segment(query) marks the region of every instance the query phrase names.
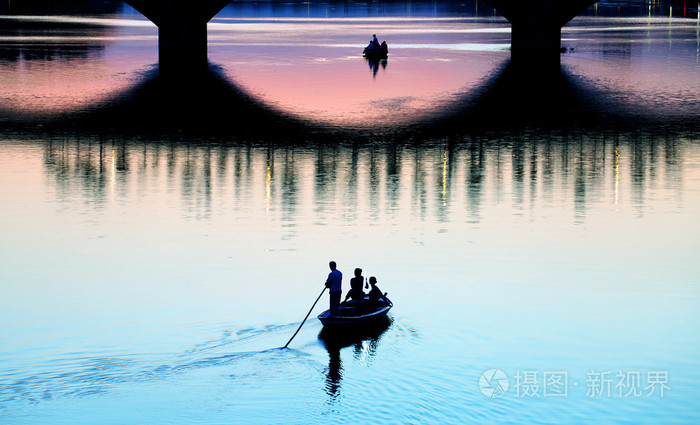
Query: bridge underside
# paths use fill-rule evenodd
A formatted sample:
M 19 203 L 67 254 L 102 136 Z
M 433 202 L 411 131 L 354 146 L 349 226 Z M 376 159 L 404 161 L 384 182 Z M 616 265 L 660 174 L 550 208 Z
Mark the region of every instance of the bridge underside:
M 161 72 L 172 72 L 197 69 L 205 69 L 207 65 L 207 23 L 231 1 L 228 0 L 124 0 L 157 25 L 159 32 L 159 64 Z M 533 64 L 560 63 L 561 28 L 573 18 L 599 0 L 486 0 L 511 23 L 512 29 L 511 33 L 512 59 L 514 63 L 529 63 Z
M 599 0 L 486 0 L 511 23 L 511 55 L 513 63 L 560 63 L 561 35 L 561 28 L 576 16 Z

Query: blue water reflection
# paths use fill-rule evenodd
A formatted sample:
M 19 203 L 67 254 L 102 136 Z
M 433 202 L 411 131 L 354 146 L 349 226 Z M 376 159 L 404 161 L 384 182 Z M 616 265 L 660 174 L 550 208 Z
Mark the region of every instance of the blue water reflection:
M 397 143 L 291 145 L 58 138 L 41 141 L 5 140 L 2 145 L 3 234 L 2 367 L 0 406 L 9 423 L 41 423 L 50 417 L 60 423 L 92 423 L 97 416 L 110 423 L 129 421 L 209 423 L 225 420 L 262 423 L 301 422 L 375 420 L 397 424 L 413 420 L 451 422 L 486 420 L 493 423 L 607 420 L 612 423 L 655 422 L 663 418 L 697 418 L 693 400 L 698 381 L 697 352 L 696 226 L 700 157 L 695 139 L 661 138 L 635 133 L 591 134 L 537 133 L 522 139 L 484 138 Z M 349 341 L 326 339 L 313 316 L 287 350 L 281 350 L 322 285 L 329 255 L 348 273 L 355 265 L 378 277 L 394 302 L 391 326 Z M 509 378 L 510 390 L 495 399 L 479 384 L 483 373 L 495 368 Z

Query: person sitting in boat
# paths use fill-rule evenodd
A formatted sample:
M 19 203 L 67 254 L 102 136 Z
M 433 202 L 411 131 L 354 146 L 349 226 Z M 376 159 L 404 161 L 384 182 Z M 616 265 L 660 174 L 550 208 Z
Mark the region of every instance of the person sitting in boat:
M 388 46 L 386 42 L 387 41 L 383 41 L 380 46 L 380 50 L 379 50 L 382 55 L 385 56 L 388 54 Z
M 376 285 L 377 281 L 376 277 L 373 276 L 369 278 L 369 283 L 371 287 L 369 294 L 369 304 L 373 306 L 379 304 L 379 299 L 384 300 L 388 304 L 392 304 L 388 299 Z
M 362 269 L 356 268 L 354 271 L 354 277 L 350 279 L 350 284 L 351 288 L 348 292 L 346 296 L 344 301 L 347 301 L 348 299 L 359 300 L 364 300 L 365 294 L 363 288 L 364 279 L 362 275 Z
M 365 55 L 366 54 L 370 54 L 376 51 L 375 48 L 375 46 L 372 40 L 371 39 L 368 45 L 364 50 Z

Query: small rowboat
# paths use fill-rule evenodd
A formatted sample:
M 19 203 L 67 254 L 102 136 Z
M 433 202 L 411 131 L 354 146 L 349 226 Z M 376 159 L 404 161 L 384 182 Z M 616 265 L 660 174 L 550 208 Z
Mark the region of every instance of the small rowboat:
M 383 42 L 381 46 L 374 47 L 371 45 L 364 48 L 363 53 L 364 57 L 370 60 L 378 61 L 382 59 L 388 59 L 388 47 L 386 43 L 387 42 Z
M 385 320 L 388 312 L 393 305 L 388 298 L 378 300 L 374 305 L 370 303 L 368 297 L 363 300 L 351 300 L 341 303 L 340 308 L 340 315 L 336 316 L 332 316 L 329 309 L 323 312 L 318 316 L 324 327 L 335 327 L 352 328 L 369 326 L 378 324 Z

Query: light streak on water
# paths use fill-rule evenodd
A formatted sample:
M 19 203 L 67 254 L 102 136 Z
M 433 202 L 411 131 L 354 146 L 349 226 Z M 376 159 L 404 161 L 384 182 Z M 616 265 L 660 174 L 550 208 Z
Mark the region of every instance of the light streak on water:
M 81 24 L 94 26 L 115 27 L 155 27 L 155 24 L 144 18 L 143 20 L 137 19 L 122 19 L 100 18 L 93 18 L 78 16 L 42 16 L 20 15 L 15 16 L 9 15 L 0 15 L 0 21 L 40 22 L 46 23 L 73 24 Z
M 58 44 L 62 43 L 75 44 L 82 44 L 87 45 L 104 42 L 114 42 L 153 41 L 158 39 L 157 35 L 133 35 L 131 36 L 0 36 L 0 42 L 11 43 L 47 43 Z
M 496 51 L 505 50 L 510 48 L 510 44 L 499 44 L 495 43 L 491 44 L 462 43 L 460 44 L 393 44 L 389 46 L 392 52 L 395 49 L 433 49 L 442 50 L 465 51 Z M 365 47 L 365 45 L 357 44 L 335 44 L 330 47 L 351 48 L 361 49 Z

